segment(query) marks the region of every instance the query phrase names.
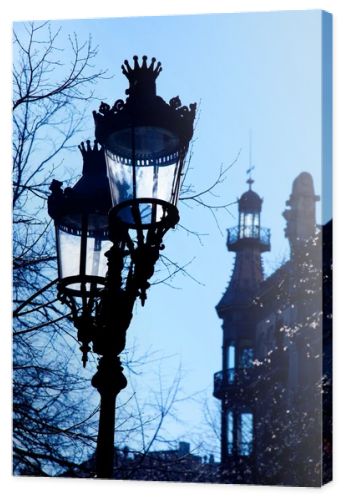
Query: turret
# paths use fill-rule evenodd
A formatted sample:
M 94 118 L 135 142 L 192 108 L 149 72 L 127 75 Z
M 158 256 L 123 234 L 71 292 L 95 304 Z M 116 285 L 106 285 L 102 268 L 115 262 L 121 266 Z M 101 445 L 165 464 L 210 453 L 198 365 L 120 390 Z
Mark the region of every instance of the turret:
M 261 228 L 261 213 L 263 200 L 260 197 L 252 188 L 253 181 L 250 177 L 247 181 L 249 188 L 238 200 L 238 226 L 228 229 L 227 242 L 227 246 L 228 250 L 236 253 L 235 262 L 232 276 L 229 285 L 217 307 L 218 314 L 222 319 L 224 315 L 223 310 L 228 307 L 247 301 L 250 295 L 254 293 L 259 285 L 264 280 L 263 272 L 261 254 L 270 250 L 270 230 L 266 228 Z
M 222 411 L 221 420 L 221 449 L 222 463 L 226 464 L 240 459 L 251 460 L 253 453 L 253 419 L 254 413 L 253 402 L 246 398 L 247 394 L 246 388 L 252 381 L 252 376 L 254 355 L 255 333 L 250 312 L 252 305 L 252 300 L 264 278 L 261 254 L 270 250 L 270 230 L 261 227 L 261 212 L 263 199 L 252 189 L 253 181 L 250 177 L 247 181 L 249 188 L 238 200 L 238 225 L 228 230 L 227 241 L 227 249 L 236 253 L 233 273 L 228 286 L 221 300 L 216 308 L 219 316 L 223 321 L 222 370 L 214 375 L 214 396 L 221 400 Z
M 310 240 L 315 237 L 316 231 L 316 202 L 320 200 L 319 196 L 315 194 L 312 176 L 308 172 L 303 172 L 297 176 L 293 182 L 292 188 L 292 192 L 286 204 L 289 208 L 284 211 L 283 215 L 287 222 L 285 234 L 289 241 L 292 257 Z

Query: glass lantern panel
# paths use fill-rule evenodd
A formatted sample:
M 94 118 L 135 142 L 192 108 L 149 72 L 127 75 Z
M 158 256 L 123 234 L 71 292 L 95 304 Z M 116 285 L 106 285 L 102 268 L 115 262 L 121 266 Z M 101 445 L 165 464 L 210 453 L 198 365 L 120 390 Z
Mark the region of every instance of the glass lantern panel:
M 175 204 L 174 193 L 176 177 L 175 178 L 178 165 L 177 161 L 167 164 L 162 159 L 162 164 L 157 164 L 152 167 L 137 166 L 136 171 L 136 178 L 137 182 L 136 186 L 137 198 L 150 198 L 165 201 L 172 204 Z M 159 204 L 141 203 L 140 208 L 141 220 L 143 224 L 148 224 L 153 222 L 157 222 L 163 217 L 163 207 Z
M 107 170 L 111 193 L 112 205 L 115 206 L 124 201 L 134 198 L 133 173 L 133 169 L 130 161 L 126 160 L 107 152 L 106 156 Z
M 112 247 L 112 242 L 104 239 L 96 234 L 87 238 L 86 247 L 87 245 L 86 259 L 86 263 L 85 274 L 90 276 L 94 276 L 105 277 L 107 270 L 107 259 L 105 253 Z
M 156 198 L 155 191 L 155 187 L 154 166 L 152 165 L 136 165 L 135 171 L 136 173 L 136 198 Z
M 71 232 L 68 227 L 60 226 L 57 229 L 57 242 L 58 256 L 59 278 L 64 278 L 77 275 L 79 274 L 80 264 L 81 236 Z
M 178 161 L 174 161 L 176 162 L 161 167 L 158 169 L 157 184 L 157 197 L 158 199 L 166 201 L 170 203 L 174 203 L 176 201 L 173 199 L 174 193 L 174 189 L 177 187 L 173 184 L 176 182 L 176 172 L 178 169 Z
M 130 160 L 125 159 L 115 156 L 108 152 L 106 156 L 108 169 L 107 168 L 111 192 L 112 202 L 113 206 L 130 199 L 139 198 L 155 198 L 169 202 L 173 202 L 173 194 L 174 184 L 176 177 L 176 171 L 178 167 L 178 163 L 177 159 L 173 159 L 169 164 L 160 159 L 153 164 L 146 160 L 142 162 L 137 162 L 135 169 L 135 191 L 133 183 L 134 181 L 133 169 Z
M 75 214 L 64 218 L 56 227 L 59 275 L 59 279 L 74 278 L 65 285 L 72 291 L 81 291 L 83 282 L 83 289 L 87 291 L 91 291 L 91 283 L 96 281 L 87 277 L 101 278 L 105 277 L 107 270 L 107 259 L 104 253 L 111 248 L 112 242 L 108 240 L 107 221 L 107 217 L 99 214 L 90 214 L 85 216 L 86 218 L 82 224 L 82 214 Z M 102 280 L 96 287 L 101 286 Z
M 106 154 L 107 169 L 113 206 L 135 199 L 140 200 L 145 198 L 150 199 L 161 200 L 172 204 L 176 203 L 176 192 L 178 191 L 177 180 L 180 164 L 180 159 L 178 153 L 151 161 L 149 160 L 137 160 L 134 169 L 130 162 L 132 160 L 113 155 L 109 150 Z M 136 217 L 141 220 L 141 224 L 150 224 L 160 221 L 163 216 L 163 209 L 161 205 L 146 200 L 136 205 L 137 216 L 130 203 L 121 208 L 118 214 L 124 222 L 131 224 L 135 224 Z

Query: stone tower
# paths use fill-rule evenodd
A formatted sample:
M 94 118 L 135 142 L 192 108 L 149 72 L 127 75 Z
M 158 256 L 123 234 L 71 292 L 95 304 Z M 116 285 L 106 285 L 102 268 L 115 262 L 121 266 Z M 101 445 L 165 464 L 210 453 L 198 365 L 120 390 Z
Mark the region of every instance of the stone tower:
M 289 208 L 284 211 L 283 215 L 287 222 L 285 234 L 289 241 L 291 250 L 291 256 L 293 257 L 298 249 L 303 246 L 316 234 L 316 202 L 320 200 L 319 196 L 315 194 L 312 175 L 306 172 L 302 172 L 295 179 L 292 186 L 292 192 L 286 204 Z
M 253 451 L 253 423 L 254 409 L 247 392 L 247 374 L 253 363 L 255 344 L 254 322 L 250 313 L 257 290 L 263 281 L 262 253 L 270 250 L 270 230 L 261 227 L 261 220 L 262 198 L 252 189 L 253 179 L 248 179 L 249 188 L 238 201 L 238 225 L 228 230 L 227 241 L 228 250 L 235 253 L 234 267 L 230 281 L 222 298 L 216 307 L 218 316 L 223 320 L 222 371 L 215 374 L 214 381 L 214 396 L 221 400 L 221 460 L 224 465 L 237 465 L 238 470 L 240 461 L 246 463 L 252 460 Z

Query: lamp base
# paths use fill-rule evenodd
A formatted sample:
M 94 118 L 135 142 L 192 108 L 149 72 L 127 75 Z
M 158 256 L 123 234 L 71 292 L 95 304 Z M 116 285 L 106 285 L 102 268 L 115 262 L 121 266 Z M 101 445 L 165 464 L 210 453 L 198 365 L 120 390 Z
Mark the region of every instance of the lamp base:
M 179 222 L 179 214 L 176 206 L 164 200 L 149 198 L 138 198 L 124 201 L 113 207 L 109 213 L 110 228 L 112 232 L 113 220 L 121 221 L 128 229 L 155 229 L 172 228 Z

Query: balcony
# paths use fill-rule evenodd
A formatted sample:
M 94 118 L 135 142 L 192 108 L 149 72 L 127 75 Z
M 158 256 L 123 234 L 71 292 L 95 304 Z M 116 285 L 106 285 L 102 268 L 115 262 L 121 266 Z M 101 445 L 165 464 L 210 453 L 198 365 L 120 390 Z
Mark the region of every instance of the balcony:
M 265 401 L 273 388 L 274 384 L 281 384 L 287 379 L 288 371 L 284 364 L 277 361 L 276 363 L 271 363 L 259 366 L 255 365 L 249 367 L 228 369 L 214 374 L 214 390 L 213 395 L 218 399 L 223 399 L 240 403 L 248 404 L 256 397 L 263 401 Z
M 214 374 L 214 396 L 219 399 L 222 399 L 226 393 L 233 394 L 238 397 L 242 394 L 246 395 L 247 391 L 250 387 L 255 381 L 255 370 L 254 366 L 249 368 L 233 368 L 218 372 Z M 239 393 L 238 395 L 235 393 Z
M 229 251 L 236 251 L 243 247 L 246 244 L 252 243 L 260 247 L 261 251 L 270 251 L 270 229 L 266 228 L 260 228 L 256 226 L 252 226 L 242 227 L 236 226 L 228 229 L 227 240 L 227 246 Z

